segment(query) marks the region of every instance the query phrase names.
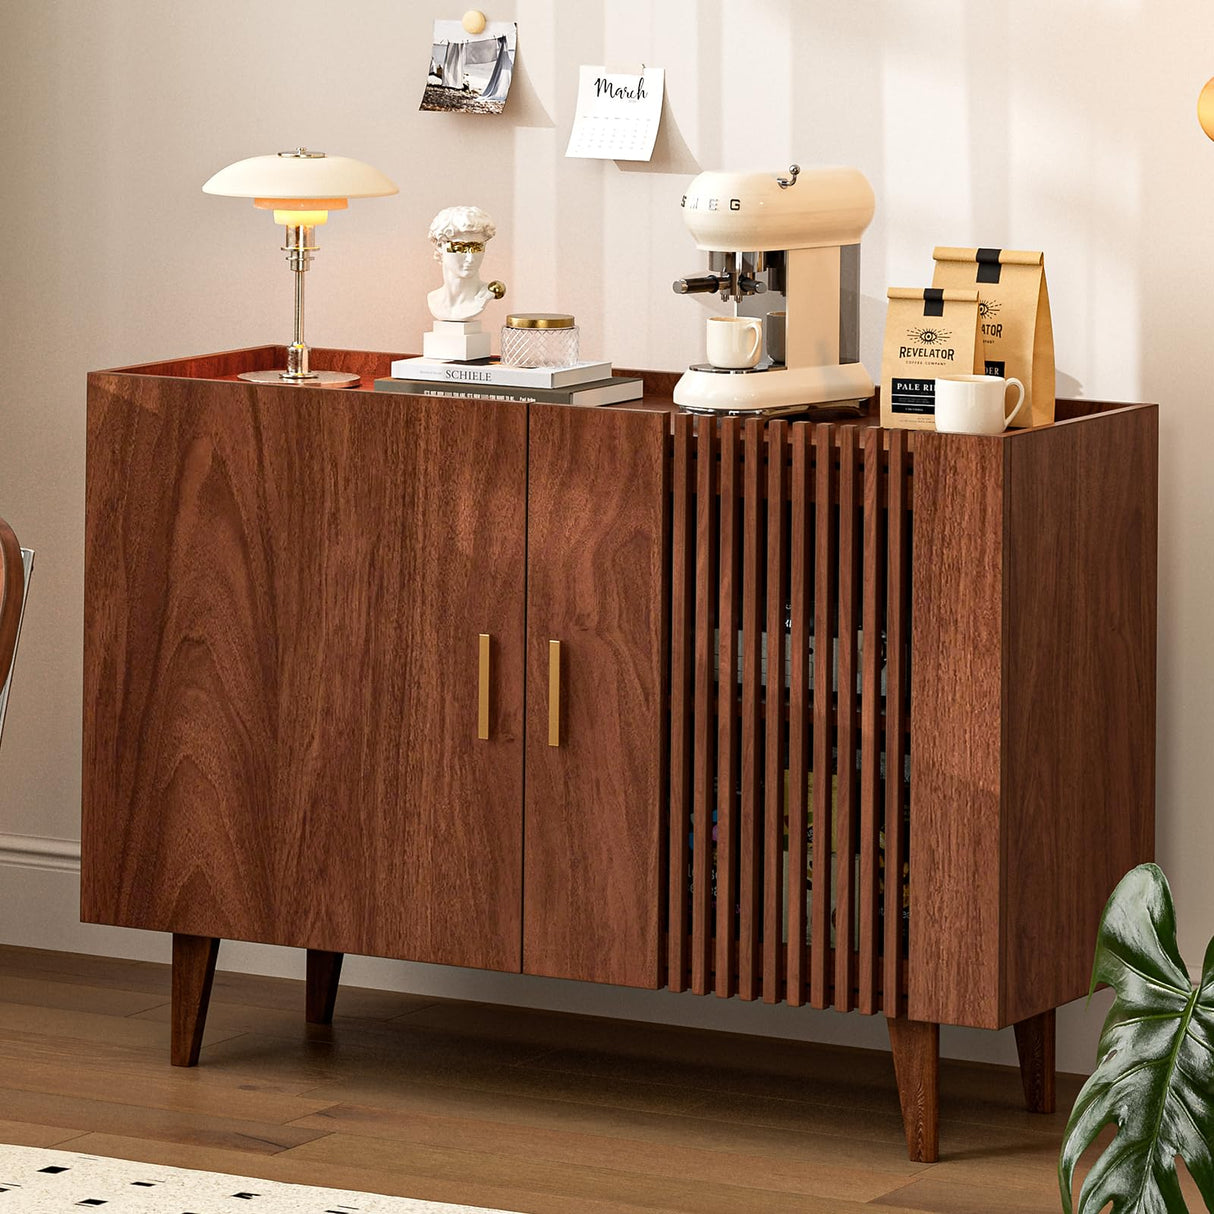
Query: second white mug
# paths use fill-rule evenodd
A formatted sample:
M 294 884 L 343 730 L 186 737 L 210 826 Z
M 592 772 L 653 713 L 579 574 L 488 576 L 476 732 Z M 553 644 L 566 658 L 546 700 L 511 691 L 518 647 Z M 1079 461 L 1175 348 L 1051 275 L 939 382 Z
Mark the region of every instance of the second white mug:
M 1018 378 L 971 374 L 936 378 L 935 383 L 935 429 L 940 432 L 997 435 L 1002 433 L 1022 408 L 1025 400 L 1024 386 Z M 1006 413 L 1006 396 L 1008 385 L 1017 388 L 1018 399 L 1010 414 Z
M 761 357 L 763 340 L 762 319 L 754 317 L 713 316 L 707 318 L 706 327 L 707 360 L 713 366 L 728 369 L 743 369 L 755 366 Z

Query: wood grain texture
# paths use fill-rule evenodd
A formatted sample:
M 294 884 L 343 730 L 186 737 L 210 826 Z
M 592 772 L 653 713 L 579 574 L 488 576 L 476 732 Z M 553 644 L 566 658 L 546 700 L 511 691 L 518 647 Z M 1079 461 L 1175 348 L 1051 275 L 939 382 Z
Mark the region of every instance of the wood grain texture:
M 902 1016 L 905 973 L 903 911 L 904 866 L 908 852 L 904 815 L 906 803 L 904 779 L 909 681 L 908 660 L 908 640 L 913 648 L 911 615 L 912 587 L 918 612 L 918 583 L 911 575 L 911 531 L 906 490 L 910 475 L 907 431 L 892 431 L 889 436 L 887 515 L 886 620 L 886 655 L 887 675 L 885 749 L 885 852 L 883 998 L 886 1017 Z M 935 808 L 937 813 L 959 817 L 953 803 Z M 923 682 L 919 653 L 915 647 L 916 680 Z M 916 579 L 920 554 L 916 545 L 914 552 Z M 934 684 L 935 694 L 944 694 L 941 684 Z M 958 901 L 965 896 L 960 889 L 954 890 Z M 912 879 L 912 899 L 919 886 Z M 921 732 L 931 736 L 931 725 Z M 912 790 L 916 787 L 912 769 Z M 915 720 L 911 703 L 911 721 Z
M 1000 909 L 1003 883 L 1002 834 L 1000 826 L 1003 579 L 1004 444 L 975 436 L 918 432 L 914 448 L 916 491 L 913 565 L 914 615 L 911 627 L 914 673 L 911 688 L 911 774 L 912 822 L 909 1014 L 913 1019 L 998 1028 L 1003 995 Z M 891 629 L 888 713 L 894 709 L 894 664 L 897 651 Z M 886 923 L 889 928 L 890 858 L 886 853 Z M 886 935 L 886 1004 L 889 1008 L 889 939 Z M 894 550 L 894 515 L 890 514 L 890 549 Z
M 207 938 L 231 936 L 307 947 L 320 1019 L 337 974 L 318 959 L 352 951 L 653 986 L 876 1010 L 929 1023 L 1026 1024 L 1085 989 L 1096 916 L 1121 871 L 1149 855 L 1153 838 L 1156 423 L 1154 408 L 1076 409 L 1058 425 L 994 438 L 889 432 L 873 426 L 669 418 L 664 400 L 595 411 L 231 383 L 237 369 L 278 363 L 282 347 L 271 346 L 90 377 L 83 906 L 87 917 Z M 476 634 L 494 636 L 493 735 L 476 743 Z M 564 644 L 564 744 L 546 747 L 548 639 Z M 814 776 L 813 948 L 804 948 L 805 798 L 811 740 Z M 393 355 L 326 351 L 326 365 L 375 376 Z M 903 959 L 902 859 L 910 859 L 910 960 Z M 881 826 L 886 829 L 886 914 L 877 899 Z M 529 661 L 527 786 L 523 789 L 524 662 Z M 1018 1031 L 1028 1052 L 1046 1050 L 1044 1023 Z M 913 797 L 905 831 L 903 769 L 909 732 Z M 791 678 L 784 676 L 785 612 L 792 612 Z M 881 632 L 886 631 L 888 698 L 881 713 Z M 817 638 L 811 707 L 807 660 L 810 633 Z M 831 787 L 838 744 L 837 822 Z
M 306 957 L 305 1017 L 307 1024 L 326 1025 L 332 1024 L 344 956 L 341 952 L 308 949 Z
M 22 611 L 24 590 L 24 569 L 20 545 L 14 531 L 4 520 L 0 518 L 0 689 L 5 684 L 11 671 Z
M 939 1154 L 939 1024 L 891 1016 L 887 1021 L 909 1158 L 914 1162 L 935 1163 Z
M 808 846 L 809 826 L 808 784 L 811 765 L 810 732 L 814 714 L 809 677 L 809 650 L 814 604 L 813 578 L 814 544 L 813 528 L 814 452 L 811 426 L 799 423 L 790 428 L 791 451 L 789 544 L 789 624 L 787 804 L 787 884 L 786 1001 L 796 1007 L 804 1003 L 807 985 L 807 901 L 806 876 L 809 864 Z M 769 669 L 784 666 L 784 624 L 777 633 L 768 633 Z
M 910 1015 L 993 1029 L 1021 1021 L 1081 996 L 1087 990 L 1097 923 L 1108 895 L 1125 871 L 1153 855 L 1157 492 L 1157 411 L 1153 405 L 1086 415 L 1000 439 L 922 434 L 914 436 L 916 489 L 912 719 L 913 844 Z
M 170 1059 L 173 1066 L 191 1067 L 197 1064 L 202 1043 L 220 941 L 214 938 L 174 933 L 172 947 L 171 1036 Z
M 274 369 L 281 355 L 285 367 L 285 347 L 272 345 L 243 348 L 204 355 L 115 368 L 99 374 L 111 375 L 149 375 L 157 377 L 224 380 L 243 372 Z
M 531 973 L 645 987 L 658 986 L 665 818 L 668 609 L 666 419 L 657 413 L 531 405 L 530 425 L 527 594 L 528 708 L 525 847 L 524 971 Z M 562 642 L 562 745 L 546 745 L 548 640 Z
M 227 380 L 243 372 L 286 368 L 287 350 L 283 345 L 267 345 L 150 364 L 143 364 L 116 369 L 116 373 L 150 375 L 175 378 Z M 388 353 L 315 347 L 310 350 L 310 364 L 315 369 L 338 371 L 360 375 L 360 387 L 369 391 L 375 378 L 390 375 L 392 360 L 409 356 L 404 353 Z M 285 384 L 286 389 L 294 389 L 301 385 Z
M 835 826 L 835 940 L 834 1007 L 841 1012 L 853 1009 L 857 957 L 853 942 L 857 892 L 855 867 L 858 818 L 857 730 L 857 642 L 860 619 L 861 504 L 863 493 L 856 427 L 846 426 L 839 429 L 838 549 L 837 704 L 837 804 Z
M 1099 920 L 1108 897 L 1125 871 L 1154 857 L 1157 561 L 1157 410 L 1153 407 L 1091 417 L 1005 443 L 1006 475 L 1003 855 L 1005 864 L 1003 929 L 1006 990 L 1001 1022 L 1017 1022 L 1086 994 Z
M 1031 1113 L 1052 1114 L 1056 1108 L 1056 1011 L 1052 1009 L 1016 1023 L 1014 1027 L 1026 1107 Z
M 764 718 L 765 734 L 763 912 L 763 1001 L 776 1002 L 784 998 L 782 934 L 783 930 L 784 792 L 784 775 L 788 759 L 783 719 L 785 676 L 781 639 L 784 634 L 785 606 L 789 593 L 789 528 L 784 507 L 789 483 L 787 452 L 789 424 L 779 420 L 768 422 L 766 629 L 768 640 L 767 681 Z
M 694 736 L 693 732 L 696 576 L 695 559 L 695 471 L 692 416 L 682 413 L 674 418 L 672 465 L 671 586 L 670 792 L 669 797 L 670 837 L 668 847 L 668 940 L 667 985 L 673 992 L 687 989 L 689 965 L 690 910 L 687 885 L 690 861 L 689 839 L 692 817 Z
M 750 418 L 745 427 L 743 483 L 743 555 L 741 771 L 739 853 L 738 995 L 748 1001 L 758 997 L 761 986 L 760 928 L 762 921 L 762 790 L 764 754 L 762 743 L 762 642 L 766 561 L 762 546 L 765 534 L 763 500 L 765 446 L 763 422 Z
M 715 419 L 700 418 L 697 425 L 696 488 L 696 609 L 692 863 L 691 991 L 703 995 L 711 988 L 712 940 L 714 926 L 712 889 L 714 852 L 713 834 L 716 728 L 716 663 L 717 649 L 716 618 L 719 545 L 717 483 L 718 446 Z
M 138 375 L 95 374 L 89 382 L 85 592 L 86 596 L 82 915 L 86 921 L 496 969 L 518 969 L 521 903 L 523 625 L 527 406 Z M 475 741 L 479 632 L 500 639 L 490 741 Z
M 833 510 L 838 485 L 835 455 L 835 428 L 821 424 L 814 429 L 815 461 L 815 519 L 813 763 L 813 886 L 812 890 L 810 1004 L 821 1009 L 831 1002 L 830 983 L 834 975 L 830 967 L 835 764 L 833 754 L 835 739 L 834 650 L 838 616 L 838 530 Z
M 738 636 L 741 623 L 742 573 L 742 517 L 739 419 L 720 420 L 719 529 L 720 534 L 718 624 L 718 701 L 716 857 L 717 879 L 715 945 L 715 988 L 717 995 L 726 999 L 736 993 L 738 873 L 738 781 L 740 769 L 739 719 L 735 711 L 736 691 L 740 681 L 740 650 Z
M 409 995 L 346 988 L 340 1030 L 315 1029 L 299 1040 L 303 982 L 217 972 L 211 1014 L 249 1025 L 245 1038 L 203 1047 L 201 1067 L 188 1071 L 163 1065 L 167 1025 L 130 1019 L 120 997 L 132 989 L 169 993 L 169 966 L 0 947 L 0 976 L 29 975 L 23 1032 L 0 1010 L 2 1142 L 48 1145 L 88 1132 L 68 1149 L 284 1179 L 555 1214 L 721 1209 L 726 1211 L 911 1209 L 943 1214 L 1057 1210 L 1056 1159 L 1067 1114 L 1027 1115 L 1017 1070 L 941 1059 L 944 1148 L 937 1166 L 908 1163 L 891 1058 L 885 1053 L 525 1009 L 442 1002 L 419 1012 Z M 290 1148 L 338 1134 L 347 1152 L 310 1165 Z M 70 1024 L 57 1009 L 82 990 L 96 991 L 106 1015 L 71 1014 Z M 1070 1108 L 1082 1077 L 1059 1075 L 1058 1109 Z M 578 1197 L 579 1179 L 584 1164 L 595 1196 Z M 1195 1186 L 1184 1178 L 1189 1209 L 1203 1208 Z M 518 1134 L 533 1132 L 530 1150 L 521 1148 Z M 560 1158 L 569 1176 L 547 1170 Z M 373 1021 L 349 1014 L 364 1007 Z M 217 1003 L 223 987 L 234 1002 Z
M 885 565 L 884 552 L 886 512 L 882 438 L 880 430 L 867 429 L 863 436 L 864 481 L 863 498 L 863 629 L 865 640 L 862 657 L 860 806 L 858 916 L 859 949 L 857 1009 L 871 1015 L 880 1009 L 881 969 L 880 961 L 879 844 L 881 824 L 882 678 L 883 659 L 881 638 L 885 628 Z

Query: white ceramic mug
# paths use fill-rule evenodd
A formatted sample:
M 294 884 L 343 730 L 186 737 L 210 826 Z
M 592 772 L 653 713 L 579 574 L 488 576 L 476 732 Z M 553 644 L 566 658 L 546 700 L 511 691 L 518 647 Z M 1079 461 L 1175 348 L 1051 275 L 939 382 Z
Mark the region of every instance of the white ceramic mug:
M 935 429 L 940 432 L 997 435 L 1003 432 L 1023 406 L 1025 399 L 1024 385 L 1018 378 L 971 374 L 936 378 L 935 383 Z M 1006 389 L 1013 384 L 1018 392 L 1017 403 L 1009 415 L 1006 411 Z
M 707 318 L 706 327 L 707 360 L 712 366 L 730 369 L 741 369 L 755 366 L 761 357 L 763 338 L 762 320 L 755 317 L 713 316 Z

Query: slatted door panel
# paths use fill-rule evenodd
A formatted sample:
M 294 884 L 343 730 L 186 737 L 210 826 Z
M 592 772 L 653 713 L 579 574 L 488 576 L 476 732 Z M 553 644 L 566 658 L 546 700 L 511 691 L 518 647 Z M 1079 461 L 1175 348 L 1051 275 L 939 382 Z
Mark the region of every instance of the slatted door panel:
M 905 1009 L 909 839 L 908 736 L 911 468 L 905 433 L 851 425 L 700 419 L 675 417 L 672 454 L 671 692 L 668 983 L 671 989 L 893 1015 Z

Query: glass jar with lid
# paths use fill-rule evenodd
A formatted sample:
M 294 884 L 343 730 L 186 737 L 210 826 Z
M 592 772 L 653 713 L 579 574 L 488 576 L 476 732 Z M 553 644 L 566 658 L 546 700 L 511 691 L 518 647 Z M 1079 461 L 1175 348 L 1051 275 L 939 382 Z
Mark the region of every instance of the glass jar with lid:
M 575 364 L 579 357 L 579 331 L 571 314 L 534 313 L 508 315 L 501 331 L 501 365 L 525 368 L 562 368 Z

